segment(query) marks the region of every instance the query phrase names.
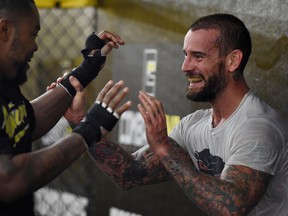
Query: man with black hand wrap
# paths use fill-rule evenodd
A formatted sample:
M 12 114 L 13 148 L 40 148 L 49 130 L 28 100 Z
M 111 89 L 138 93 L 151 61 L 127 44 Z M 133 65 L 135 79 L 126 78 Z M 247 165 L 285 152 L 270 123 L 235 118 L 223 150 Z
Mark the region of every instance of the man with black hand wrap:
M 131 106 L 131 101 L 129 101 L 120 106 L 118 105 L 122 100 L 128 93 L 128 88 L 126 87 L 123 88 L 124 82 L 121 80 L 114 85 L 114 81 L 109 81 L 102 90 L 99 94 L 95 102 L 88 111 L 83 121 L 79 123 L 79 125 L 74 128 L 73 132 L 81 135 L 89 148 L 93 143 L 99 142 L 106 133 L 107 132 L 112 130 L 118 121 L 122 113 L 126 110 Z
M 70 84 L 69 77 L 72 76 L 76 77 L 81 84 L 84 89 L 96 76 L 97 76 L 106 60 L 106 56 L 101 54 L 101 50 L 105 44 L 105 42 L 98 37 L 94 31 L 92 34 L 87 37 L 85 44 L 85 48 L 81 52 L 83 56 L 84 60 L 79 67 L 75 68 L 62 80 L 60 84 L 68 91 L 71 96 L 75 96 L 76 92 L 72 85 Z M 93 50 L 96 52 L 92 53 L 92 51 Z
M 76 133 L 72 133 L 58 140 L 47 148 L 34 149 L 32 144 L 48 132 L 59 120 L 63 116 L 70 122 L 78 124 L 84 116 L 85 106 L 81 103 L 85 101 L 83 89 L 96 77 L 99 71 L 103 66 L 106 56 L 113 50 L 126 43 L 117 35 L 107 31 L 102 31 L 98 35 L 92 34 L 88 37 L 85 48 L 82 52 L 84 59 L 81 65 L 65 78 L 60 86 L 58 81 L 50 85 L 45 93 L 30 101 L 22 94 L 20 86 L 26 82 L 28 78 L 27 72 L 31 58 L 38 48 L 36 37 L 41 28 L 39 13 L 34 0 L 6 0 L 0 2 L 0 85 L 0 122 L 1 126 L 0 131 L 0 208 L 1 216 L 12 215 L 34 215 L 34 197 L 33 192 L 44 186 L 55 178 L 81 156 L 87 150 L 87 146 L 82 136 Z M 118 106 L 113 103 L 113 95 L 107 100 L 101 99 L 114 109 Z M 126 110 L 127 106 L 121 109 L 121 105 L 116 110 L 119 115 Z M 116 97 L 116 101 L 120 102 L 123 98 Z
M 100 102 L 101 101 L 96 101 L 91 107 L 88 111 L 84 120 L 84 121 L 80 122 L 80 124 L 74 128 L 73 132 L 81 134 L 82 136 L 85 140 L 88 146 L 89 147 L 92 143 L 100 141 L 102 137 L 101 128 L 102 126 L 106 131 L 111 131 L 119 120 L 119 117 L 117 113 L 114 113 L 114 111 L 104 103 Z

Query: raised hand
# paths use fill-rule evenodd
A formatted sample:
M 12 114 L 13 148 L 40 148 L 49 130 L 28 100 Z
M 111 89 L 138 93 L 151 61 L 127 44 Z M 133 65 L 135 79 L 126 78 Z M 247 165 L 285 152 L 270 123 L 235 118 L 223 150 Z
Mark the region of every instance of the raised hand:
M 146 127 L 146 133 L 147 141 L 152 151 L 153 151 L 157 154 L 161 154 L 164 153 L 165 147 L 169 142 L 168 141 L 167 127 L 165 113 L 161 102 L 155 98 L 142 91 L 140 91 L 139 95 L 139 99 L 141 103 L 142 104 L 138 104 L 138 108 L 144 120 Z
M 106 43 L 101 50 L 101 54 L 105 56 L 114 48 L 117 49 L 119 48 L 119 45 L 124 45 L 125 43 L 121 38 L 121 37 L 113 33 L 103 30 L 105 31 L 101 31 L 97 36 Z
M 102 31 L 97 36 L 94 32 L 88 36 L 85 42 L 85 48 L 81 52 L 83 56 L 83 61 L 79 66 L 75 68 L 61 81 L 61 85 L 68 91 L 71 96 L 75 96 L 76 92 L 74 88 L 69 81 L 69 76 L 74 76 L 78 79 L 84 89 L 93 79 L 95 79 L 100 71 L 104 66 L 106 59 L 106 55 L 114 48 L 118 49 L 119 45 L 124 45 L 124 41 L 117 35 L 107 31 Z
M 130 108 L 132 102 L 128 101 L 123 104 L 120 104 L 126 96 L 128 92 L 128 88 L 124 86 L 124 82 L 120 81 L 114 85 L 114 81 L 109 81 L 102 90 L 99 94 L 95 103 L 91 106 L 86 115 L 84 119 L 73 131 L 81 135 L 85 140 L 89 147 L 92 143 L 100 141 L 103 135 L 107 134 L 107 131 L 111 131 L 118 121 L 120 117 L 123 112 Z

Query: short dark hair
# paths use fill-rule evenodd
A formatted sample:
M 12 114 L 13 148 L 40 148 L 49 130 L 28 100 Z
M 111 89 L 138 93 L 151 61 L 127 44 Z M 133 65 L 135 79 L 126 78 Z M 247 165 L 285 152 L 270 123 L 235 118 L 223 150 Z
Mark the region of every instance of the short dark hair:
M 0 0 L 0 18 L 3 17 L 7 17 L 11 19 L 15 18 L 16 17 L 21 17 L 21 16 L 30 12 L 31 12 L 33 4 L 34 6 L 35 4 L 34 0 Z
M 252 47 L 251 39 L 250 34 L 244 23 L 238 18 L 233 15 L 229 14 L 220 13 L 218 14 L 214 14 L 202 17 L 195 21 L 189 28 L 193 31 L 201 29 L 213 29 L 218 30 L 220 34 L 216 42 L 219 49 L 219 55 L 224 56 L 228 54 L 232 51 L 236 49 L 241 50 L 243 54 L 243 58 L 239 66 L 238 70 L 242 73 L 247 63 L 251 53 Z

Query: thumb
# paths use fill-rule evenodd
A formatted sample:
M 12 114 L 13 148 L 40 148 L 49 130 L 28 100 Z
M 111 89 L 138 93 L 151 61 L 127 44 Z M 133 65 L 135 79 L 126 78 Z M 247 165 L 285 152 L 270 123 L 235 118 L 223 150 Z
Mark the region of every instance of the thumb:
M 104 56 L 105 56 L 109 53 L 110 53 L 113 48 L 114 44 L 114 42 L 110 42 L 112 41 L 109 42 L 106 44 L 105 45 L 101 50 L 101 55 Z
M 72 76 L 70 76 L 69 79 L 70 83 L 74 88 L 77 92 L 84 90 L 83 89 L 83 87 L 76 77 Z

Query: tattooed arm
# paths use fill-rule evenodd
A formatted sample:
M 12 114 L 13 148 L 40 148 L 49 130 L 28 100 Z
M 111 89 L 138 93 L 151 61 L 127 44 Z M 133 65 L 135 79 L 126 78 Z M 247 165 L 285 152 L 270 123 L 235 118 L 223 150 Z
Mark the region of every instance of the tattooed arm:
M 159 155 L 161 161 L 167 170 L 173 177 L 185 193 L 190 199 L 193 202 L 206 213 L 210 215 L 246 215 L 259 201 L 263 195 L 267 186 L 269 175 L 265 173 L 243 166 L 235 165 L 226 167 L 222 172 L 220 179 L 214 177 L 200 172 L 194 165 L 188 154 L 173 140 L 169 138 L 169 143 L 165 144 L 165 155 L 163 149 L 162 156 Z
M 184 192 L 190 199 L 195 204 L 206 213 L 210 215 L 245 215 L 257 204 L 263 195 L 267 186 L 269 178 L 268 174 L 243 166 L 228 166 L 223 170 L 219 179 L 201 172 L 196 168 L 188 153 L 181 148 L 175 141 L 168 137 L 165 115 L 161 102 L 141 91 L 139 97 L 141 102 L 138 106 L 139 111 L 144 119 L 146 127 L 146 135 L 150 148 L 159 158 L 166 169 L 175 180 Z
M 118 145 L 115 144 L 105 139 L 102 139 L 101 142 L 93 144 L 90 148 L 88 152 L 90 156 L 94 161 L 98 168 L 102 171 L 118 186 L 123 189 L 129 189 L 136 186 L 151 184 L 155 184 L 164 181 L 169 180 L 170 176 L 161 163 L 158 157 L 152 152 L 148 148 L 144 147 L 132 155 L 128 153 Z

